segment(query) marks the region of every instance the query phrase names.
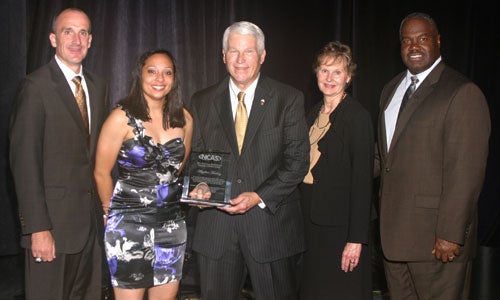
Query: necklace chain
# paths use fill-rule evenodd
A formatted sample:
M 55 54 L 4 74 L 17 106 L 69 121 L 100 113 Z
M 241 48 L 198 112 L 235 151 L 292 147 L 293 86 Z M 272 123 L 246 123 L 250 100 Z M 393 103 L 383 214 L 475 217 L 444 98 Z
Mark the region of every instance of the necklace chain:
M 320 126 L 319 121 L 319 116 L 321 115 L 321 111 L 324 111 L 325 107 L 324 103 L 323 105 L 319 111 L 318 115 L 315 121 L 311 127 L 309 133 L 310 145 L 313 145 L 317 143 L 324 135 L 330 124 L 335 121 L 336 114 L 338 110 L 339 109 L 334 109 L 329 115 L 328 113 L 328 119 L 327 123 L 323 126 Z M 315 128 L 321 130 L 321 131 L 317 138 L 313 141 L 311 141 L 312 134 L 315 130 Z M 346 97 L 347 93 L 346 95 L 345 91 L 342 97 L 342 100 Z M 337 106 L 337 108 L 340 104 L 340 102 Z M 330 117 L 331 114 L 331 119 Z
M 319 114 L 315 121 L 315 124 L 318 129 L 322 129 L 328 126 L 329 124 L 330 126 L 330 121 L 328 117 L 326 124 L 324 126 L 320 126 L 319 121 Z M 320 113 L 321 115 L 321 111 L 320 109 Z M 329 114 L 328 115 L 329 117 Z
M 310 130 L 309 135 L 310 141 L 310 145 L 313 145 L 317 143 L 324 135 L 328 127 L 331 123 L 328 115 L 328 120 L 324 126 L 320 126 L 319 121 L 321 110 L 313 125 Z M 312 138 L 316 128 L 321 131 L 318 135 L 316 139 L 313 141 L 311 141 L 311 137 Z

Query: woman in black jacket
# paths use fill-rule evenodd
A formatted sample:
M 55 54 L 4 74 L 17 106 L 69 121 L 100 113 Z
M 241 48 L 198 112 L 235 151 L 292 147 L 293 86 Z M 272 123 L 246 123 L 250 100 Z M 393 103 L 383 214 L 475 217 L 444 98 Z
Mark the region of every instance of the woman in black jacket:
M 323 98 L 310 112 L 307 118 L 310 129 L 311 158 L 310 169 L 301 186 L 306 235 L 308 249 L 304 256 L 304 261 L 301 292 L 301 299 L 329 299 L 333 296 L 338 299 L 372 299 L 370 257 L 368 245 L 372 186 L 374 140 L 371 118 L 368 112 L 345 91 L 352 79 L 356 66 L 352 59 L 352 53 L 348 46 L 335 41 L 327 44 L 319 53 L 313 66 Z

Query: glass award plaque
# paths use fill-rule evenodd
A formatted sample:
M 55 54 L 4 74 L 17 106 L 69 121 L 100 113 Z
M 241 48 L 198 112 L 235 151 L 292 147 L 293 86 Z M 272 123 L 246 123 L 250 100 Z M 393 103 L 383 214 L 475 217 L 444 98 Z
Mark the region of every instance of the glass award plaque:
M 188 174 L 184 177 L 183 190 L 180 201 L 186 203 L 192 203 L 213 206 L 221 206 L 230 205 L 230 194 L 231 184 L 227 179 L 228 165 L 229 161 L 228 157 L 229 153 L 213 152 L 192 152 L 190 156 L 190 162 Z M 211 199 L 204 199 L 190 198 L 189 193 L 200 183 L 206 183 L 210 189 L 211 195 Z

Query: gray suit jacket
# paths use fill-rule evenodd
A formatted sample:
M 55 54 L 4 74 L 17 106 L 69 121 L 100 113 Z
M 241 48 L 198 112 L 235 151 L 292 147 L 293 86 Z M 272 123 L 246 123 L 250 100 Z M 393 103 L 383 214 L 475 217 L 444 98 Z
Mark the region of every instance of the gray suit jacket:
M 478 87 L 465 77 L 440 62 L 419 86 L 398 121 L 390 148 L 386 144 L 386 131 L 384 119 L 384 112 L 405 72 L 398 75 L 385 86 L 381 94 L 378 134 L 378 151 L 376 167 L 380 172 L 381 180 L 381 206 L 380 211 L 381 241 L 384 253 L 388 259 L 396 261 L 430 261 L 435 259 L 431 252 L 437 237 L 463 245 L 462 253 L 455 261 L 469 260 L 474 256 L 477 243 L 477 203 L 483 182 L 488 152 L 488 142 L 490 130 L 490 123 L 488 107 L 484 96 Z
M 230 153 L 228 178 L 232 182 L 231 199 L 243 192 L 254 191 L 262 198 L 267 207 L 263 209 L 256 206 L 243 215 L 230 215 L 216 209 L 204 209 L 198 214 L 193 249 L 212 258 L 219 258 L 226 248 L 229 236 L 228 232 L 233 229 L 246 239 L 251 255 L 259 262 L 268 262 L 300 253 L 305 249 L 303 231 L 303 224 L 297 187 L 307 173 L 309 162 L 309 152 L 308 131 L 304 114 L 303 94 L 298 90 L 261 75 L 255 93 L 241 155 L 238 152 L 230 101 L 228 78 L 217 84 L 193 95 L 191 102 L 191 111 L 194 121 L 193 151 L 218 151 Z
M 102 229 L 102 208 L 95 187 L 93 176 L 95 149 L 100 129 L 108 112 L 107 85 L 102 79 L 84 69 L 84 75 L 90 96 L 91 128 L 90 138 L 84 127 L 83 122 L 72 92 L 62 72 L 53 58 L 49 63 L 28 75 L 21 83 L 11 116 L 10 141 L 10 152 L 11 168 L 15 183 L 22 229 L 22 247 L 30 248 L 30 233 L 46 230 L 51 230 L 55 240 L 57 253 L 75 253 L 81 250 L 89 237 L 91 222 L 95 222 L 98 229 Z

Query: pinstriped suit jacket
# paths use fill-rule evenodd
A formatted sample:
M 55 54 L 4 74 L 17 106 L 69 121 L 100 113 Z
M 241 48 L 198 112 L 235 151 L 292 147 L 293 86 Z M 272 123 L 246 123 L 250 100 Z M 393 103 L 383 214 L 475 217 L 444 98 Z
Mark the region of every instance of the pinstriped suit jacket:
M 490 130 L 490 122 L 487 102 L 479 88 L 469 80 L 441 62 L 429 74 L 416 91 L 399 118 L 390 147 L 386 146 L 386 134 L 384 113 L 398 85 L 405 75 L 405 71 L 398 75 L 384 87 L 380 100 L 380 112 L 378 134 L 378 159 L 375 164 L 381 175 L 381 207 L 380 211 L 381 241 L 384 253 L 388 259 L 396 261 L 431 261 L 435 260 L 432 250 L 437 237 L 463 245 L 462 252 L 454 261 L 466 261 L 472 259 L 475 253 L 477 233 L 477 203 L 482 186 L 488 153 L 488 141 Z
M 270 262 L 302 252 L 305 248 L 303 233 L 303 224 L 297 187 L 307 172 L 309 164 L 309 151 L 308 132 L 304 112 L 303 94 L 294 88 L 261 75 L 256 89 L 241 155 L 238 152 L 230 101 L 229 88 L 229 77 L 217 84 L 194 94 L 191 100 L 191 110 L 194 120 L 193 151 L 220 151 L 230 153 L 228 177 L 232 184 L 231 199 L 243 192 L 254 191 L 262 198 L 267 207 L 263 209 L 256 206 L 243 215 L 230 215 L 216 209 L 204 209 L 198 214 L 194 239 L 193 249 L 211 258 L 217 258 L 221 256 L 228 242 L 228 229 L 235 228 L 240 236 L 246 239 L 251 255 L 259 262 Z
M 30 249 L 30 234 L 38 231 L 51 230 L 56 246 L 56 253 L 77 253 L 83 248 L 89 237 L 91 222 L 95 222 L 98 229 L 103 227 L 101 205 L 94 185 L 93 172 L 96 145 L 100 129 L 109 109 L 107 85 L 104 80 L 84 69 L 84 74 L 89 93 L 91 117 L 91 131 L 89 139 L 73 94 L 62 72 L 53 58 L 49 63 L 30 74 L 21 83 L 18 95 L 12 111 L 10 137 L 11 170 L 14 178 L 20 213 L 22 234 L 22 246 Z

